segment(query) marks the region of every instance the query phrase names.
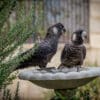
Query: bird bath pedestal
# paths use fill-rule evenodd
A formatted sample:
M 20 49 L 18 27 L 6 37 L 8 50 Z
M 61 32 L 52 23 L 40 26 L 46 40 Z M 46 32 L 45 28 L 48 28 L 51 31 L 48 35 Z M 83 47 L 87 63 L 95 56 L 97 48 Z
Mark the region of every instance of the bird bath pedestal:
M 56 94 L 59 93 L 63 95 L 63 96 L 70 97 L 70 95 L 72 95 L 70 91 L 77 88 L 78 87 L 82 86 L 86 84 L 96 78 L 100 76 L 100 67 L 90 67 L 80 68 L 80 70 L 81 71 L 77 72 L 77 68 L 70 68 L 72 69 L 65 68 L 61 69 L 57 69 L 53 67 L 53 68 L 40 69 L 36 69 L 27 71 L 23 71 L 19 74 L 19 78 L 24 80 L 28 80 L 42 87 L 50 89 L 54 89 Z M 54 100 L 53 98 L 52 100 Z

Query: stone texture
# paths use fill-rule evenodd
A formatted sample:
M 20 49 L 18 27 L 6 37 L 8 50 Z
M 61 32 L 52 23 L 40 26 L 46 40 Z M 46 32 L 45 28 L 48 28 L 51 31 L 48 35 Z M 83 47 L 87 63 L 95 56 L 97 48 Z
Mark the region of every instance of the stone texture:
M 96 77 L 100 76 L 100 67 L 94 67 L 80 68 L 80 70 L 81 71 L 77 72 L 77 68 L 75 67 L 69 69 L 67 68 L 59 69 L 53 68 L 49 69 L 51 68 L 48 69 L 48 68 L 40 70 L 34 69 L 35 70 L 24 71 L 19 74 L 19 78 L 24 80 L 28 80 L 42 87 L 54 89 L 63 89 L 76 88 L 80 86 L 84 85 L 89 82 L 96 78 Z

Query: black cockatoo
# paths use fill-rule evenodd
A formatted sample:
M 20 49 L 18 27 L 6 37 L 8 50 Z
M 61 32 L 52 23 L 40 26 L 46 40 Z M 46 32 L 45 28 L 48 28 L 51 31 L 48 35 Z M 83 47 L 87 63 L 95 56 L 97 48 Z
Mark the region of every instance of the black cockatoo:
M 86 56 L 86 48 L 83 43 L 84 43 L 84 42 L 87 38 L 87 33 L 83 30 L 78 30 L 74 32 L 73 33 L 71 37 L 71 42 L 66 44 L 65 45 L 65 46 L 62 52 L 61 57 L 61 63 L 59 67 L 58 68 L 68 67 L 69 68 L 73 67 L 77 67 L 77 71 L 79 71 L 79 67 L 81 67 L 81 64 L 82 66 L 84 60 Z
M 31 55 L 26 59 L 20 62 L 19 66 L 17 66 L 15 70 L 18 69 L 27 68 L 25 67 L 32 66 L 39 66 L 41 68 L 45 68 L 48 63 L 49 61 L 50 63 L 50 61 L 56 52 L 57 51 L 58 41 L 61 35 L 66 31 L 63 25 L 64 24 L 58 23 L 48 28 L 47 33 L 44 39 L 41 43 L 39 43 L 37 47 Z M 20 56 L 22 56 L 22 57 L 26 55 L 30 52 L 32 52 L 33 48 L 21 54 Z

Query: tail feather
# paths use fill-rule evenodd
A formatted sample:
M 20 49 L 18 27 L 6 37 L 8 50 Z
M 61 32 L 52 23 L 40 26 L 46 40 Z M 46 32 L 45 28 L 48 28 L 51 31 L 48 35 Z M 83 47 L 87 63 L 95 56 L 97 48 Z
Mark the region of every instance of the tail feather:
M 27 68 L 27 67 L 31 66 L 31 63 L 27 61 L 23 60 L 25 61 L 19 63 L 19 64 L 15 69 L 15 70 Z
M 25 58 L 26 55 L 28 55 L 31 52 L 31 49 L 21 54 L 18 57 L 23 59 L 24 60 L 19 62 L 18 66 L 16 66 L 16 68 L 15 68 L 16 71 L 17 69 L 22 69 L 32 65 L 32 62 L 31 63 L 29 58 Z M 24 58 L 25 58 L 25 59 Z

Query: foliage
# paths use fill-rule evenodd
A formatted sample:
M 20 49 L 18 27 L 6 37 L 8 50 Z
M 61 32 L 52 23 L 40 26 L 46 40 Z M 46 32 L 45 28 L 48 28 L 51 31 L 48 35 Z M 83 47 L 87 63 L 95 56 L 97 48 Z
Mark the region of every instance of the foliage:
M 4 1 L 0 1 L 0 8 L 2 8 L 0 12 L 0 20 L 1 18 L 0 23 L 0 87 L 1 89 L 3 85 L 8 84 L 14 77 L 15 79 L 15 76 L 11 77 L 8 76 L 13 72 L 13 71 L 15 68 L 19 63 L 21 61 L 24 59 L 25 59 L 30 55 L 26 55 L 26 56 L 22 58 L 18 56 L 14 57 L 13 56 L 15 52 L 15 50 L 17 50 L 19 46 L 21 46 L 34 32 L 35 34 L 36 28 L 38 25 L 39 24 L 34 22 L 35 23 L 33 27 L 33 16 L 35 15 L 34 7 L 32 5 L 30 9 L 30 10 L 26 16 L 25 12 L 24 14 L 25 8 L 23 4 L 25 2 L 21 2 L 21 6 L 20 7 L 19 1 L 15 0 L 2 0 Z M 18 17 L 16 23 L 12 25 L 8 31 L 7 33 L 4 28 L 5 24 L 12 12 L 12 11 L 16 11 L 17 10 Z M 33 49 L 32 53 L 34 51 L 34 47 Z M 39 20 L 39 17 L 38 18 Z
M 12 99 L 11 94 L 9 89 L 6 89 L 6 86 L 4 89 L 2 100 L 12 100 L 11 97 Z
M 2 100 L 20 100 L 18 93 L 19 91 L 19 83 L 18 81 L 17 85 L 14 97 L 12 97 L 10 89 L 7 89 L 6 86 L 4 88 Z
M 80 100 L 80 98 L 83 100 L 100 100 L 100 95 L 99 97 L 100 93 L 100 85 L 99 87 L 100 82 L 100 78 L 97 78 L 97 79 L 90 83 L 85 86 L 78 88 L 77 91 L 76 95 L 78 99 L 79 100 Z
M 57 91 L 56 92 L 56 96 L 52 99 L 50 100 L 100 100 L 100 78 L 98 78 L 93 81 L 84 86 L 80 87 L 76 89 L 71 90 L 67 90 L 65 91 L 64 89 L 64 94 L 65 92 L 64 96 L 61 92 Z
M 15 94 L 14 100 L 20 100 L 19 97 L 19 93 L 18 95 L 19 89 L 19 83 L 18 81 L 16 89 Z
M 1 34 L 1 30 L 4 25 L 4 24 L 7 20 L 7 19 L 9 16 L 11 12 L 15 6 L 17 2 L 15 1 L 17 0 L 2 0 L 4 1 L 1 0 L 0 3 L 0 36 Z

